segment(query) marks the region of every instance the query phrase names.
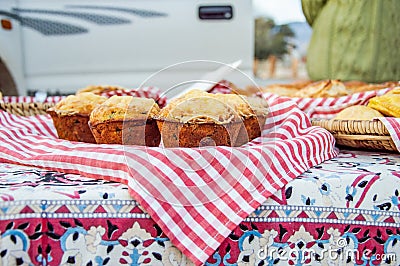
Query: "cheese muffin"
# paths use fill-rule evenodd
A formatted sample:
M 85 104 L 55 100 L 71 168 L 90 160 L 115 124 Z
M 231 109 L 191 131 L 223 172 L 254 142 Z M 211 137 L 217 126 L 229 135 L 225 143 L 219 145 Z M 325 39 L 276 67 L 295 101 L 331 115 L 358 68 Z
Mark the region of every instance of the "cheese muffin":
M 106 97 L 96 95 L 89 92 L 88 92 L 77 95 L 70 95 L 62 100 L 53 107 L 47 110 L 47 112 L 52 118 L 53 122 L 58 134 L 59 138 L 74 141 L 79 141 L 83 142 L 96 143 L 94 138 L 88 125 L 89 117 L 92 110 L 98 105 L 106 101 Z
M 89 124 L 97 143 L 108 144 L 144 145 L 154 147 L 159 146 L 161 138 L 156 122 L 154 118 L 160 111 L 159 107 L 153 99 L 133 97 L 134 96 L 113 96 L 94 109 L 91 114 Z
M 160 130 L 164 147 L 181 147 L 218 146 L 231 146 L 235 144 L 237 136 L 239 132 L 242 121 L 233 108 L 217 99 L 211 94 L 197 90 L 193 90 L 180 97 L 173 100 L 164 108 L 161 111 L 157 119 L 157 124 Z
M 229 105 L 240 116 L 243 121 L 243 123 L 238 134 L 235 144 L 235 146 L 240 146 L 256 138 L 261 136 L 262 129 L 265 123 L 266 119 L 268 115 L 268 105 L 266 100 L 262 98 L 258 97 L 247 97 L 242 95 L 232 94 L 217 94 L 213 97 L 220 100 L 225 104 Z

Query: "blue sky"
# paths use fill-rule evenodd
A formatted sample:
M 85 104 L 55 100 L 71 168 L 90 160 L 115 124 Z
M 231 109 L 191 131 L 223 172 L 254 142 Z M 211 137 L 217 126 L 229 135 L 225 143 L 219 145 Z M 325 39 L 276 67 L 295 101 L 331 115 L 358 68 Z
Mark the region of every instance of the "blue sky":
M 270 17 L 274 19 L 276 24 L 285 24 L 290 22 L 305 21 L 305 18 L 302 12 L 301 5 L 301 0 L 253 0 L 253 4 L 254 16 L 257 17 L 262 16 L 266 16 Z

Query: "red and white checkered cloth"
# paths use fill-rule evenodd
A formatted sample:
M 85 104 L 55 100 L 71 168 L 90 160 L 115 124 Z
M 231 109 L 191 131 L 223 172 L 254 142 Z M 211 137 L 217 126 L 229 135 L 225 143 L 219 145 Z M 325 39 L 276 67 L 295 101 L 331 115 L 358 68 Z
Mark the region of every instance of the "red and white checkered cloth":
M 388 88 L 376 91 L 371 91 L 363 92 L 337 98 L 291 98 L 298 106 L 304 112 L 311 118 L 324 119 L 331 119 L 339 112 L 347 107 L 354 105 L 366 105 L 371 98 L 383 95 L 395 88 Z M 384 117 L 378 118 L 386 127 L 389 132 L 391 137 L 395 144 L 398 151 L 400 152 L 400 118 Z M 261 96 L 268 98 L 286 98 L 269 93 L 265 93 Z
M 49 116 L 21 117 L 0 111 L 0 161 L 41 167 L 57 171 L 80 174 L 84 176 L 120 182 L 128 185 L 131 196 L 141 204 L 176 246 L 197 265 L 204 263 L 236 226 L 277 190 L 309 168 L 337 155 L 334 138 L 330 133 L 319 127 L 312 127 L 309 118 L 289 99 L 269 97 L 271 115 L 267 120 L 262 136 L 244 146 L 233 148 L 229 147 L 177 148 L 165 149 L 161 147 L 152 148 L 136 146 L 110 145 L 101 145 L 66 141 L 58 139 L 52 122 Z
M 6 103 L 30 103 L 37 102 L 37 99 L 33 96 L 3 96 L 3 97 L 0 101 L 2 101 Z M 66 97 L 64 96 L 49 96 L 45 98 L 44 103 L 56 103 L 60 101 L 62 99 Z
M 102 93 L 101 95 L 108 97 L 115 96 L 113 95 L 124 96 L 131 96 L 138 97 L 151 98 L 155 100 L 161 108 L 165 106 L 166 102 L 166 97 L 162 95 L 161 90 L 156 87 L 151 86 L 147 87 L 141 87 L 137 89 L 125 89 L 109 91 Z
M 135 89 L 123 89 L 105 92 L 101 95 L 109 97 L 116 95 L 121 96 L 129 96 L 149 98 L 153 98 L 158 104 L 161 107 L 165 106 L 166 102 L 166 97 L 162 95 L 160 89 L 156 87 L 148 86 L 150 87 L 143 87 Z M 0 101 L 7 103 L 30 103 L 35 102 L 38 100 L 33 96 L 4 96 Z M 49 96 L 44 99 L 43 103 L 56 103 L 67 96 Z
M 400 153 L 400 118 L 386 117 L 380 117 L 379 119 L 385 126 L 389 132 L 391 137 L 393 141 L 396 146 L 397 149 Z
M 369 91 L 357 93 L 351 95 L 334 98 L 291 98 L 299 107 L 303 111 L 311 118 L 325 119 L 329 119 L 334 117 L 339 112 L 347 107 L 354 105 L 366 105 L 370 99 L 376 96 L 380 96 L 395 88 L 387 88 L 381 90 L 373 91 Z M 268 93 L 263 93 L 262 95 L 267 98 L 274 94 Z

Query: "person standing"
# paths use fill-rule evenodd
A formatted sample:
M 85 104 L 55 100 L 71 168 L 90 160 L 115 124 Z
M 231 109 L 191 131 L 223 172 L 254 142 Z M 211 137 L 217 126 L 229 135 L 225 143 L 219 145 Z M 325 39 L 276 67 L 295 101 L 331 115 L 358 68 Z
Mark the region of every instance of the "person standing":
M 302 9 L 307 21 L 313 30 L 307 54 L 307 70 L 311 79 L 316 80 L 326 79 L 359 80 L 367 82 L 381 82 L 400 79 L 400 0 L 302 0 Z

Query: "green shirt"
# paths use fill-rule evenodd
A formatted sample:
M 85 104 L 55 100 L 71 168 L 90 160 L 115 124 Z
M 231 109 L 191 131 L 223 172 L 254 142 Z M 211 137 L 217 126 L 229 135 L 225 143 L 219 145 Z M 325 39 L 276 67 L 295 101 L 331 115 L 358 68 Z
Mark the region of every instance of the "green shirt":
M 313 27 L 313 34 L 309 46 L 307 56 L 307 68 L 310 78 L 314 80 L 329 79 L 354 80 L 361 80 L 367 82 L 380 82 L 392 80 L 400 80 L 400 0 L 302 0 L 302 8 L 308 22 Z

